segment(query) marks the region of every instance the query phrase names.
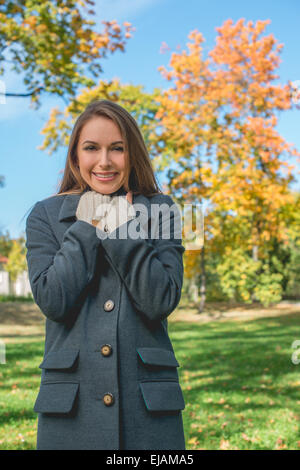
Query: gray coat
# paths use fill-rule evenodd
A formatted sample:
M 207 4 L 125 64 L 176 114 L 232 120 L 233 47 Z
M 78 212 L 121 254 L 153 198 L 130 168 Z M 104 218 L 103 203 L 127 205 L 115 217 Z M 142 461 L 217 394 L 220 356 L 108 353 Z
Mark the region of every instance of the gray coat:
M 174 226 L 171 222 L 171 239 L 155 238 L 137 239 L 100 239 L 94 226 L 76 218 L 75 214 L 81 194 L 49 197 L 35 204 L 26 221 L 26 242 L 29 277 L 34 299 L 46 318 L 45 354 L 41 365 L 41 383 L 34 410 L 38 415 L 37 449 L 106 450 L 133 449 L 144 450 L 185 450 L 182 414 L 185 405 L 177 370 L 179 366 L 168 333 L 167 318 L 179 303 L 183 278 L 182 256 L 184 251 L 181 239 L 174 237 Z M 147 229 L 152 227 L 151 205 L 165 203 L 171 206 L 174 202 L 169 196 L 161 194 L 150 197 L 134 195 L 133 204 L 142 204 L 147 210 Z M 135 222 L 130 219 L 123 227 Z

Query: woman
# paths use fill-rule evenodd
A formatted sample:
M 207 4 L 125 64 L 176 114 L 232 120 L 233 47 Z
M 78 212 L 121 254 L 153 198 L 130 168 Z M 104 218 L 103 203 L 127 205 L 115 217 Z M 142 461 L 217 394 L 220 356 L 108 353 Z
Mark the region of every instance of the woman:
M 167 318 L 179 303 L 183 278 L 181 231 L 175 235 L 179 212 L 170 197 L 159 190 L 142 136 L 134 119 L 124 108 L 107 100 L 99 100 L 91 103 L 78 118 L 71 135 L 63 179 L 58 193 L 35 204 L 26 221 L 26 233 L 27 259 L 30 282 L 35 301 L 46 317 L 45 357 L 39 366 L 42 370 L 40 388 L 34 408 L 38 415 L 37 449 L 107 450 L 132 449 L 185 449 L 185 443 L 181 412 L 185 407 L 177 369 L 178 365 L 167 330 Z M 169 237 L 161 237 L 169 223 L 170 228 Z

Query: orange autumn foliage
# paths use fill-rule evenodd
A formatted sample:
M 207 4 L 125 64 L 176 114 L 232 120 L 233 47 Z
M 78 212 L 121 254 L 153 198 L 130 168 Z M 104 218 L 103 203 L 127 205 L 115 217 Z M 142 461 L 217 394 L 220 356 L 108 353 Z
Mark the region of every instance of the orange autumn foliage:
M 274 238 L 281 242 L 287 241 L 286 216 L 295 202 L 288 185 L 295 180 L 295 167 L 284 160 L 300 156 L 300 152 L 284 139 L 276 129 L 278 113 L 292 108 L 293 88 L 291 82 L 284 84 L 274 82 L 279 76 L 275 74 L 280 62 L 280 53 L 283 47 L 272 34 L 264 35 L 265 29 L 270 20 L 245 23 L 243 18 L 235 23 L 230 19 L 217 29 L 216 45 L 209 53 L 207 58 L 203 57 L 203 35 L 196 29 L 189 34 L 188 50 L 172 53 L 168 70 L 164 67 L 159 68 L 162 74 L 173 85 L 161 95 L 159 109 L 156 117 L 160 122 L 162 131 L 158 138 L 178 168 L 168 171 L 170 191 L 176 192 L 181 202 L 208 201 L 208 219 L 215 220 L 215 214 L 223 212 L 231 216 L 224 220 L 236 219 L 246 232 L 242 238 L 239 234 L 230 242 L 242 242 L 244 250 L 258 247 L 258 256 L 263 256 L 269 242 Z M 224 240 L 223 226 L 214 227 L 214 236 Z M 189 263 L 193 267 L 197 259 L 193 255 Z M 205 241 L 211 249 L 212 240 Z

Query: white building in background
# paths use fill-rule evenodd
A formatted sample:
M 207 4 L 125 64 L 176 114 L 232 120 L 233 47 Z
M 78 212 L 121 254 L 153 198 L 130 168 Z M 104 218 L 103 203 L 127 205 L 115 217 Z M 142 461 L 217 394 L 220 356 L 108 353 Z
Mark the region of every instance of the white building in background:
M 5 295 L 26 296 L 32 293 L 29 280 L 28 273 L 27 271 L 22 271 L 24 272 L 19 274 L 15 282 L 12 282 L 8 272 L 4 270 L 4 266 L 7 262 L 9 258 L 3 257 L 5 256 L 0 255 L 0 295 Z
M 31 288 L 27 271 L 23 271 L 17 278 L 17 279 L 14 284 L 14 291 L 16 296 L 24 296 L 26 297 L 30 292 L 31 294 Z
M 8 272 L 4 271 L 5 270 L 0 270 L 0 295 L 7 295 L 9 291 L 9 276 Z

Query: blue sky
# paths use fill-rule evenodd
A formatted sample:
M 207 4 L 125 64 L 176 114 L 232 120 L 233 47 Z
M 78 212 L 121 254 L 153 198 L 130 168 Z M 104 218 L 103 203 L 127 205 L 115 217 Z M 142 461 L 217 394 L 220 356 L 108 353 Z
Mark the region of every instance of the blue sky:
M 171 54 L 179 45 L 185 50 L 189 32 L 197 28 L 204 35 L 206 52 L 213 47 L 216 36 L 216 28 L 229 18 L 235 22 L 240 18 L 253 21 L 270 19 L 271 23 L 266 27 L 266 34 L 273 34 L 280 43 L 284 43 L 279 72 L 281 82 L 300 80 L 299 46 L 300 42 L 300 0 L 253 0 L 249 2 L 214 0 L 206 1 L 196 0 L 102 0 L 97 0 L 96 12 L 100 28 L 102 19 L 108 20 L 129 21 L 136 29 L 127 44 L 125 53 L 117 52 L 105 59 L 102 64 L 104 72 L 100 78 L 108 80 L 117 76 L 122 83 L 143 84 L 146 92 L 150 92 L 156 87 L 167 88 L 171 85 L 162 76 L 157 67 L 163 65 L 168 66 Z M 7 98 L 5 104 L 0 104 L 0 135 L 1 139 L 0 152 L 0 174 L 5 176 L 5 187 L 0 190 L 1 209 L 0 214 L 0 230 L 4 232 L 8 230 L 11 237 L 17 237 L 24 234 L 26 213 L 36 201 L 41 200 L 55 193 L 65 164 L 67 148 L 63 148 L 51 155 L 36 149 L 44 141 L 40 131 L 48 119 L 51 108 L 58 106 L 61 110 L 65 107 L 63 99 L 41 96 L 42 105 L 39 110 L 30 109 L 28 98 Z M 293 143 L 300 150 L 299 111 L 287 111 L 279 117 L 278 130 L 288 142 Z M 8 71 L 1 79 L 5 81 L 6 92 L 24 92 L 25 88 L 22 82 L 22 77 Z M 172 50 L 162 55 L 160 49 L 164 41 Z M 299 189 L 299 174 L 293 188 Z

